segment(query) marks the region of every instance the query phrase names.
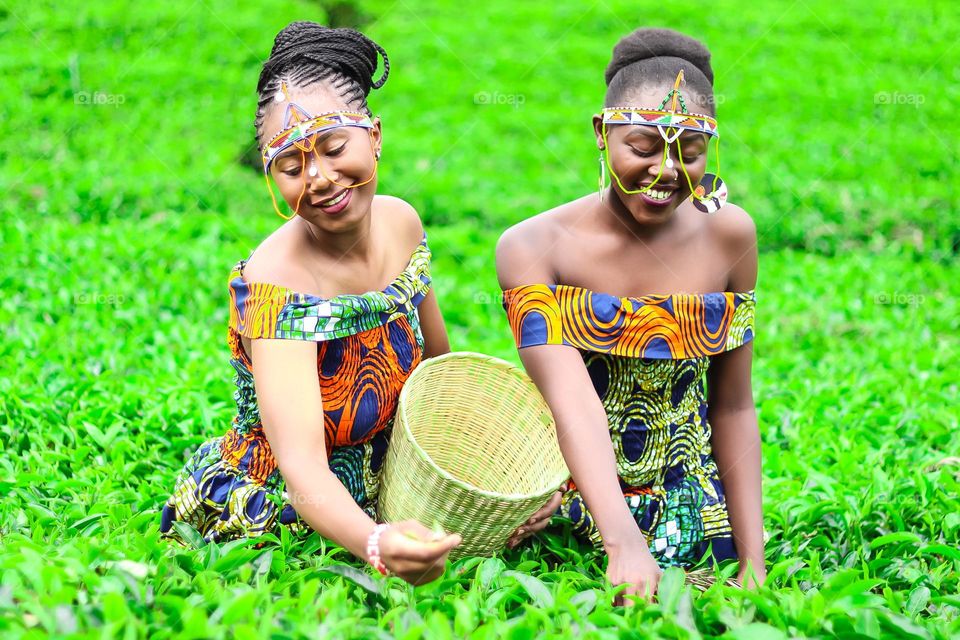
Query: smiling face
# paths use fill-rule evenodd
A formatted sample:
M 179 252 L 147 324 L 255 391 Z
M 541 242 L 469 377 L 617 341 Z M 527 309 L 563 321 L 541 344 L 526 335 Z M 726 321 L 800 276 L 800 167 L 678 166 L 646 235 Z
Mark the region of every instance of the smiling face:
M 350 126 L 338 127 L 315 135 L 313 151 L 303 151 L 295 145 L 290 146 L 274 159 L 270 167 L 270 175 L 290 208 L 307 221 L 326 231 L 335 232 L 354 227 L 368 217 L 377 187 L 375 154 L 379 152 L 381 144 L 381 132 L 379 119 L 374 119 L 374 129 L 368 129 Z M 289 99 L 314 116 L 335 111 L 355 111 L 357 107 L 352 107 L 327 85 L 319 84 L 304 90 L 294 87 L 289 88 Z M 267 108 L 262 130 L 270 138 L 281 130 L 287 101 L 273 103 Z
M 674 143 L 668 145 L 668 160 L 661 170 L 666 143 L 656 127 L 643 125 L 606 125 L 606 142 L 602 134 L 602 119 L 598 114 L 593 120 L 598 148 L 608 147 L 610 167 L 619 179 L 612 178 L 608 193 L 621 202 L 624 208 L 640 224 L 656 224 L 666 221 L 691 194 L 690 184 L 696 187 L 706 171 L 708 137 L 704 134 L 685 130 Z M 656 109 L 672 87 L 664 87 L 634 91 L 630 100 L 623 102 L 626 106 Z M 654 184 L 652 189 L 639 193 L 626 193 L 646 188 Z M 689 184 L 683 169 L 689 177 Z

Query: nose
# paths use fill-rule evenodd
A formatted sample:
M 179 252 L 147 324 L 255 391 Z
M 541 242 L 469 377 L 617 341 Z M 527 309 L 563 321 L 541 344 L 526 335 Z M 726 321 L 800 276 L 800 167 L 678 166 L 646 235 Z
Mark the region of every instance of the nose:
M 313 151 L 308 158 L 306 169 L 306 178 L 309 182 L 310 190 L 315 193 L 321 193 L 329 189 L 336 177 L 331 172 L 331 168 L 322 166 L 322 161 Z
M 662 153 L 656 157 L 656 161 L 650 163 L 648 170 L 649 174 L 655 177 L 660 174 L 662 165 L 664 177 L 669 179 L 672 172 L 674 181 L 678 177 L 679 173 L 678 165 L 679 159 L 679 155 L 675 154 L 673 146 L 669 146 L 667 150 L 666 160 L 664 159 Z

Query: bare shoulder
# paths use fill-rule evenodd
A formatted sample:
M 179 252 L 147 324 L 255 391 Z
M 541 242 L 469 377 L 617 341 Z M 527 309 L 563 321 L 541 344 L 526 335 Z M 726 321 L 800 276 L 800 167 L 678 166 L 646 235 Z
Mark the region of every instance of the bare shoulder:
M 305 266 L 299 264 L 293 246 L 292 228 L 288 222 L 263 240 L 243 267 L 243 277 L 248 282 L 258 282 L 275 284 L 295 290 L 301 285 L 310 283 L 309 271 Z
M 527 247 L 548 244 L 554 231 L 555 225 L 549 216 L 549 212 L 544 212 L 515 224 L 504 231 L 499 238 L 497 245 L 498 254 L 502 251 L 508 254 L 517 251 L 521 251 Z
M 724 246 L 734 250 L 742 251 L 755 244 L 757 236 L 756 225 L 750 214 L 736 204 L 728 203 L 709 216 L 709 228 L 712 235 Z
M 418 211 L 409 203 L 398 197 L 386 195 L 376 195 L 374 201 L 380 220 L 386 223 L 384 229 L 391 237 L 404 238 L 404 246 L 419 244 L 424 234 L 424 228 Z
M 710 230 L 729 259 L 727 290 L 746 291 L 756 288 L 758 271 L 757 240 L 756 226 L 750 215 L 737 205 L 726 204 L 709 219 Z
M 531 283 L 539 283 L 552 284 L 554 273 L 551 248 L 554 244 L 559 229 L 558 220 L 562 207 L 535 215 L 512 226 L 502 233 L 496 246 L 496 265 L 500 285 L 504 290 Z
M 243 277 L 245 281 L 278 285 L 296 291 L 306 291 L 311 282 L 309 270 L 298 263 L 296 253 L 292 248 L 292 230 L 289 221 L 263 240 L 243 267 Z M 258 338 L 251 339 L 243 336 L 243 346 L 251 359 L 257 361 L 256 374 L 259 380 L 274 379 L 280 375 L 286 376 L 294 372 L 309 374 L 309 364 L 316 356 L 315 343 L 303 340 L 289 340 Z

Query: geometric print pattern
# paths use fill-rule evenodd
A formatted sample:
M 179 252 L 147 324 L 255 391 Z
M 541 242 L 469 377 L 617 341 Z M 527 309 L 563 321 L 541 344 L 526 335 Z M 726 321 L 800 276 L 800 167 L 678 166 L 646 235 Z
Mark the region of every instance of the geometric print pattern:
M 712 355 L 739 347 L 754 337 L 754 292 L 620 298 L 573 287 L 535 285 L 506 291 L 505 303 L 518 348 L 542 344 L 564 344 L 577 347 L 606 413 L 622 494 L 660 566 L 691 566 L 706 556 L 715 561 L 736 558 L 723 487 L 712 454 L 704 380 Z M 603 540 L 573 481 L 566 486 L 558 513 L 572 521 L 575 535 L 601 548 Z M 672 309 L 674 322 L 666 322 L 662 309 Z
M 652 295 L 641 297 L 618 297 L 572 286 L 534 284 L 504 291 L 504 303 L 517 346 L 521 348 L 537 344 L 563 344 L 585 350 L 626 356 L 659 359 L 679 359 L 713 355 L 735 348 L 752 339 L 755 293 L 720 292 L 703 294 Z
M 249 339 L 267 338 L 312 340 L 318 342 L 345 337 L 383 325 L 402 315 L 409 315 L 425 297 L 430 287 L 429 266 L 430 252 L 425 235 L 403 272 L 383 291 L 373 291 L 357 295 L 347 294 L 325 299 L 309 294 L 299 293 L 282 286 L 266 283 L 248 283 L 243 278 L 242 271 L 247 261 L 242 260 L 234 268 L 230 276 L 229 287 L 231 298 L 229 327 Z
M 379 488 L 379 478 L 401 388 L 413 369 L 421 362 L 424 346 L 417 307 L 430 289 L 430 251 L 425 237 L 400 275 L 382 291 L 340 296 L 326 300 L 273 286 L 242 281 L 242 260 L 230 276 L 231 311 L 228 338 L 235 383 L 236 416 L 226 434 L 203 442 L 182 470 L 161 515 L 161 533 L 177 539 L 174 519 L 188 522 L 210 540 L 259 535 L 282 524 L 295 532 L 309 531 L 289 502 L 285 486 L 263 430 L 258 407 L 251 362 L 242 345 L 241 336 L 317 341 L 317 364 L 323 408 L 324 430 L 330 468 L 364 510 L 373 515 Z
M 603 109 L 602 120 L 604 124 L 617 124 L 655 126 L 693 131 L 702 133 L 712 136 L 718 135 L 717 119 L 705 114 L 698 114 L 678 113 L 662 110 L 626 107 L 608 107 Z

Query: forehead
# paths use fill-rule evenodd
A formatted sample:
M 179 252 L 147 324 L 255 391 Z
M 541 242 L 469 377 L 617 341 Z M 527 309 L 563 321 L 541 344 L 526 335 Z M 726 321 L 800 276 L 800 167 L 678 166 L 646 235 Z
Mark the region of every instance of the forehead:
M 635 107 L 649 109 L 657 109 L 672 89 L 673 85 L 649 85 L 631 88 L 630 90 L 626 91 L 622 100 L 623 104 L 617 106 Z M 686 91 L 682 85 L 680 88 L 680 94 L 688 105 L 689 110 L 691 99 L 693 96 L 692 92 Z M 670 102 L 664 107 L 669 108 Z
M 304 109 L 312 116 L 335 111 L 347 111 L 354 110 L 328 83 L 317 83 L 305 89 L 296 87 L 288 87 L 287 94 L 289 100 L 277 101 L 271 101 L 266 107 L 263 127 L 267 136 L 271 136 L 282 129 L 284 115 L 288 105 L 293 102 Z
M 648 109 L 657 109 L 672 89 L 673 85 L 662 84 L 636 87 L 628 91 L 618 106 Z M 616 131 L 625 138 L 631 138 L 641 140 L 648 138 L 660 140 L 661 136 L 657 128 L 652 126 L 634 125 L 636 126 L 618 125 L 610 128 L 611 132 Z M 709 110 L 699 109 L 699 99 L 693 92 L 687 91 L 681 85 L 680 92 L 689 113 L 710 113 Z M 682 144 L 694 143 L 700 141 L 706 141 L 707 135 L 692 131 L 686 131 L 679 136 Z M 670 109 L 672 104 L 672 98 L 663 108 Z M 683 110 L 678 101 L 677 108 L 679 112 Z

